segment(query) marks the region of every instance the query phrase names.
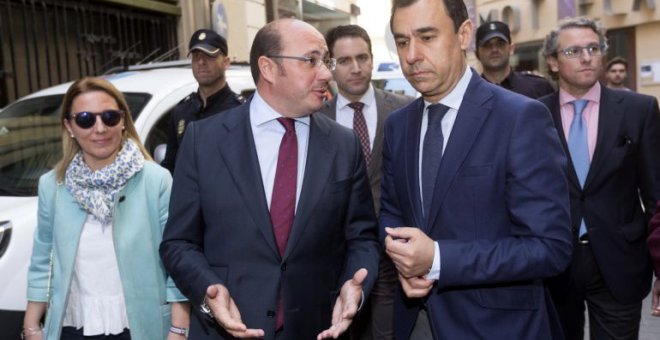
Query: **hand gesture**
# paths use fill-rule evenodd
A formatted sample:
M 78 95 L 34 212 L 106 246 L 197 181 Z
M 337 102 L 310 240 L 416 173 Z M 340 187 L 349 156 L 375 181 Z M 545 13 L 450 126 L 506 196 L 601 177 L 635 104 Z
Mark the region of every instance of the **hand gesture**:
M 261 329 L 248 329 L 241 319 L 240 313 L 235 303 L 225 286 L 218 284 L 207 287 L 207 303 L 212 312 L 213 316 L 218 324 L 226 330 L 231 335 L 238 338 L 260 338 L 264 336 L 264 331 Z
M 658 317 L 660 317 L 660 279 L 656 279 L 653 286 L 652 291 L 652 315 Z
M 347 330 L 357 312 L 360 301 L 363 296 L 362 285 L 367 276 L 368 272 L 365 268 L 361 268 L 354 274 L 353 278 L 345 282 L 341 289 L 340 294 L 337 299 L 333 310 L 332 319 L 332 324 L 330 328 L 320 333 L 317 337 L 318 340 L 329 338 L 338 338 L 341 334 Z
M 422 230 L 412 227 L 406 227 L 392 228 L 386 227 L 385 230 L 387 234 L 385 241 L 386 252 L 393 261 L 400 274 L 407 278 L 425 276 L 429 271 L 433 263 L 435 248 L 434 241 L 427 236 Z
M 407 278 L 399 274 L 399 280 L 402 286 L 402 288 L 407 297 L 412 298 L 420 298 L 425 297 L 429 293 L 433 286 L 434 280 L 429 280 L 424 277 L 413 277 Z

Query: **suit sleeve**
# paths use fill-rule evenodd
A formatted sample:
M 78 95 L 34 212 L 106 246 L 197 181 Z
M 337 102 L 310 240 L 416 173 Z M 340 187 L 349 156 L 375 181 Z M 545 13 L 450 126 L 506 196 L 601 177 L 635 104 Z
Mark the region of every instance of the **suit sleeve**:
M 384 135 L 382 161 L 382 167 L 383 175 L 381 187 L 381 207 L 379 219 L 379 239 L 382 245 L 386 237 L 384 227 L 392 227 L 405 226 L 406 224 L 399 209 L 400 206 L 399 199 L 395 189 L 393 171 L 393 156 L 391 146 L 393 135 L 392 124 L 390 120 L 386 120 L 385 124 Z
M 660 153 L 658 148 L 660 145 L 660 111 L 658 107 L 657 99 L 651 98 L 646 102 L 648 107 L 640 109 L 647 114 L 642 118 L 644 119 L 640 141 L 640 157 L 637 157 L 638 163 L 637 168 L 639 171 L 640 185 L 639 189 L 641 199 L 645 209 L 647 222 L 651 218 L 653 209 L 660 198 Z
M 512 129 L 496 142 L 507 149 L 503 168 L 497 170 L 505 180 L 494 179 L 498 185 L 503 185 L 503 198 L 510 225 L 483 225 L 483 229 L 500 228 L 503 235 L 495 238 L 481 238 L 477 235 L 474 239 L 438 239 L 441 257 L 441 271 L 438 286 L 474 285 L 537 279 L 557 275 L 563 271 L 570 262 L 572 247 L 572 236 L 570 226 L 568 186 L 565 173 L 566 160 L 550 115 L 546 108 L 536 101 L 527 101 L 520 109 L 520 114 L 513 115 Z M 491 207 L 498 202 L 486 202 Z
M 161 229 L 161 233 L 163 232 L 168 218 L 169 204 L 171 192 L 172 178 L 170 174 L 162 176 L 159 187 L 159 199 L 158 203 L 159 213 L 159 222 Z M 179 290 L 170 276 L 167 276 L 166 287 L 167 301 L 170 302 L 186 301 L 186 299 Z
M 380 246 L 377 240 L 377 222 L 373 206 L 373 201 L 365 164 L 359 142 L 357 138 L 353 138 L 355 160 L 350 197 L 345 222 L 345 237 L 347 241 L 347 252 L 346 269 L 339 283 L 340 287 L 348 280 L 361 268 L 367 269 L 368 275 L 363 285 L 363 291 L 366 297 L 375 283 L 377 276 L 380 250 Z
M 37 225 L 34 236 L 31 260 L 28 272 L 27 301 L 47 302 L 49 293 L 51 279 L 49 272 L 51 270 L 51 251 L 53 244 L 53 224 L 54 204 L 57 188 L 54 184 L 54 173 L 50 172 L 40 178 L 38 189 L 38 206 Z
M 183 139 L 179 154 L 180 161 L 174 172 L 174 179 L 169 209 L 169 215 L 160 247 L 160 255 L 167 271 L 183 294 L 190 299 L 191 303 L 198 305 L 203 301 L 208 286 L 217 283 L 222 283 L 221 279 L 211 270 L 203 252 L 205 227 L 201 209 L 198 184 L 198 179 L 195 123 L 191 123 L 188 127 Z

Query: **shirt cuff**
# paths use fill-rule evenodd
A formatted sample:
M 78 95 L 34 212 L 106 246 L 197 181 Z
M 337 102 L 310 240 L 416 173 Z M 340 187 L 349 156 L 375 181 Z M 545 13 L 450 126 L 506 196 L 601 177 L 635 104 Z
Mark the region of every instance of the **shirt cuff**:
M 440 256 L 440 251 L 438 242 L 434 242 L 434 257 L 432 265 L 429 272 L 425 277 L 429 280 L 435 280 L 435 281 L 439 280 L 441 267 Z

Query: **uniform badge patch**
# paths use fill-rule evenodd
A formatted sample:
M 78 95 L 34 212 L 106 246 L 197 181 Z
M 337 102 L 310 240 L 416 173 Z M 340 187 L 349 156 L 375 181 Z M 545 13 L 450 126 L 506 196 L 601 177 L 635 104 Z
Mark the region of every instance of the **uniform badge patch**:
M 186 120 L 182 119 L 178 121 L 177 128 L 177 134 L 178 136 L 182 136 L 184 132 L 185 128 L 185 121 Z

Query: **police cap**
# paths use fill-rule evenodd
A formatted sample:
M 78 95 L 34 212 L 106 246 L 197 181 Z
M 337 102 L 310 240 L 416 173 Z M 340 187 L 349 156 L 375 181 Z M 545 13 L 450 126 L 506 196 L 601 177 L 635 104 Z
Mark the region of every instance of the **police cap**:
M 508 43 L 511 43 L 510 31 L 508 25 L 502 22 L 498 21 L 493 21 L 489 22 L 486 22 L 479 26 L 477 30 L 476 37 L 477 42 L 480 47 L 490 40 L 494 38 L 500 38 Z
M 188 54 L 192 53 L 192 51 L 197 50 L 201 51 L 206 54 L 213 57 L 217 56 L 221 54 L 227 56 L 228 50 L 226 39 L 215 32 L 215 31 L 207 29 L 198 29 L 192 36 L 190 40 Z

